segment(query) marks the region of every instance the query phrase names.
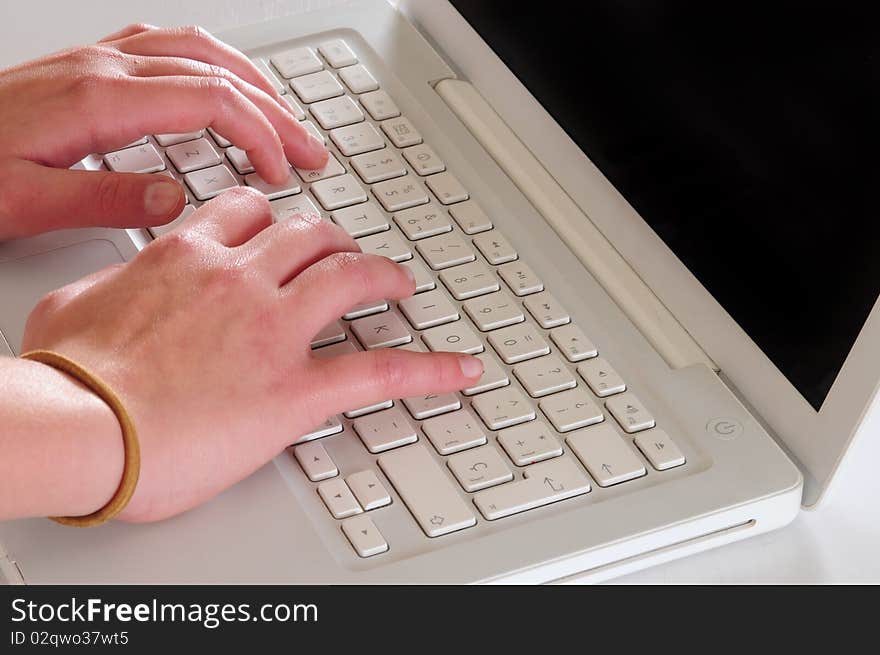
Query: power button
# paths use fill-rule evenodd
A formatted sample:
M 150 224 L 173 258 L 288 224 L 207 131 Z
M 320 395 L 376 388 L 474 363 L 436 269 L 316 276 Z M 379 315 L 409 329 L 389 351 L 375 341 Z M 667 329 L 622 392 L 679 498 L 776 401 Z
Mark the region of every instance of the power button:
M 738 420 L 731 418 L 717 418 L 709 421 L 706 427 L 707 432 L 713 437 L 725 440 L 731 440 L 741 435 L 743 431 L 743 426 Z

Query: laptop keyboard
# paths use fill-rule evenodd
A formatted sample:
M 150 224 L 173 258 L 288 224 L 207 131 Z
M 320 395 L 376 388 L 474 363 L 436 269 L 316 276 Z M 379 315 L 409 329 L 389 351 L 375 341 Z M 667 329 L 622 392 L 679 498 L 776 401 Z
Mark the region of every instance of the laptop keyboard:
M 307 128 L 325 141 L 332 153 L 327 165 L 319 171 L 293 169 L 285 185 L 268 185 L 254 172 L 246 154 L 211 129 L 187 134 L 154 135 L 102 156 L 107 168 L 121 172 L 162 172 L 185 183 L 189 202 L 177 222 L 149 230 L 155 238 L 171 229 L 200 203 L 242 183 L 261 190 L 269 199 L 276 222 L 302 212 L 321 213 L 355 237 L 364 252 L 385 256 L 413 269 L 418 293 L 398 302 L 381 300 L 356 307 L 320 332 L 311 344 L 316 356 L 330 357 L 360 350 L 395 347 L 418 351 L 468 352 L 482 359 L 486 370 L 476 386 L 452 393 L 387 401 L 334 416 L 296 441 L 290 452 L 327 507 L 327 521 L 336 521 L 358 555 L 371 558 L 389 550 L 389 545 L 371 518 L 393 503 L 393 489 L 427 537 L 437 537 L 592 492 L 592 485 L 608 487 L 685 465 L 684 455 L 606 359 L 471 195 L 466 182 L 455 175 L 344 41 L 330 40 L 315 48 L 293 48 L 256 62 Z M 345 431 L 371 454 L 375 469 L 341 471 L 321 440 Z

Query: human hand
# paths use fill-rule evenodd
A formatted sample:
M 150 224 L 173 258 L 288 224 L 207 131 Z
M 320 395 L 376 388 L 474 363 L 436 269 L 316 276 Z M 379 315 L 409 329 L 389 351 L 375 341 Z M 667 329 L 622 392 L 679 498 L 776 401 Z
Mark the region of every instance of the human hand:
M 363 254 L 345 231 L 315 216 L 304 216 L 273 225 L 268 202 L 257 192 L 240 187 L 203 206 L 171 232 L 151 243 L 128 264 L 112 267 L 45 296 L 28 319 L 22 350 L 50 349 L 75 360 L 102 378 L 120 397 L 133 418 L 141 444 L 141 476 L 134 496 L 120 519 L 138 521 L 160 519 L 188 509 L 256 470 L 297 438 L 335 413 L 395 398 L 471 387 L 482 374 L 482 363 L 475 357 L 450 353 L 418 353 L 395 349 L 375 350 L 324 360 L 313 356 L 309 342 L 320 329 L 358 304 L 382 298 L 403 298 L 416 289 L 409 270 L 383 257 Z M 82 515 L 96 510 L 111 498 L 122 473 L 121 449 L 92 453 L 91 465 L 79 466 L 79 475 L 105 476 L 104 492 L 77 507 Z M 117 432 L 114 416 L 107 410 L 109 424 Z
M 210 126 L 246 151 L 257 172 L 270 183 L 284 183 L 289 173 L 288 161 L 302 168 L 321 168 L 326 161 L 327 149 L 301 126 L 269 82 L 247 57 L 196 27 L 162 29 L 134 24 L 92 46 L 77 47 L 0 72 L 0 239 L 22 237 L 56 229 L 86 226 L 143 227 L 167 223 L 178 215 L 186 200 L 180 184 L 163 175 L 67 170 L 86 155 L 120 148 L 148 134 L 192 132 Z

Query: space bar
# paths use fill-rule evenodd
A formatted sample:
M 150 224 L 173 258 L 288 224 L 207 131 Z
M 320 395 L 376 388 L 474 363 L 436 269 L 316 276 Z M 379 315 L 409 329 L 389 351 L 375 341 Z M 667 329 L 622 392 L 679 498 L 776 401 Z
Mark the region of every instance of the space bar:
M 431 456 L 421 444 L 415 444 L 383 454 L 378 459 L 379 465 L 428 537 L 440 536 L 475 525 L 476 517 Z

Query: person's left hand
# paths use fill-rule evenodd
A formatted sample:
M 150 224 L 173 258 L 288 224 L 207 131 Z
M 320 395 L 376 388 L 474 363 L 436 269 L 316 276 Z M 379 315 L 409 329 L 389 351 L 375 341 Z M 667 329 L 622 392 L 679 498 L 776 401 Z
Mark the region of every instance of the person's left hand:
M 0 72 L 0 240 L 26 236 L 56 229 L 87 226 L 142 227 L 165 224 L 177 216 L 185 203 L 183 188 L 165 175 L 67 170 L 86 155 L 119 149 L 147 134 L 190 133 L 209 126 L 246 151 L 257 172 L 270 183 L 284 183 L 289 173 L 289 162 L 306 169 L 323 167 L 328 156 L 323 144 L 304 129 L 271 84 L 246 56 L 196 27 L 162 29 L 144 25 L 132 25 L 92 46 L 77 47 Z

